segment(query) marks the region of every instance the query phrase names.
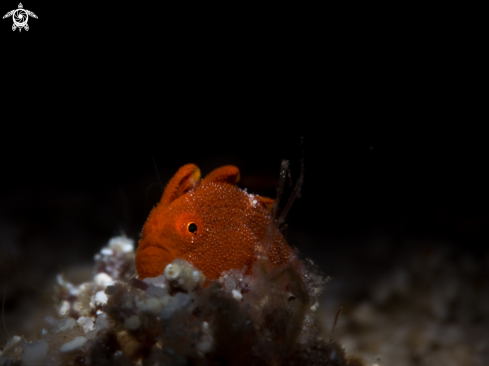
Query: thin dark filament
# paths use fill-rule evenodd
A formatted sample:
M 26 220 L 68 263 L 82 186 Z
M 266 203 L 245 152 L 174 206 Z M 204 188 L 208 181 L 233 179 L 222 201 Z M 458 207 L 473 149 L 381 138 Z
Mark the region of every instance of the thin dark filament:
M 273 208 L 272 216 L 272 221 L 276 223 L 276 217 L 279 209 L 280 201 L 281 197 L 283 193 L 285 182 L 286 177 L 289 170 L 289 164 L 288 160 L 282 160 L 281 165 L 279 183 L 279 185 L 277 189 L 277 195 Z
M 333 338 L 335 330 L 338 320 L 340 314 L 342 310 L 342 307 L 340 307 L 337 312 L 335 318 L 331 333 L 332 338 Z
M 296 198 L 300 198 L 301 194 L 301 191 L 304 179 L 304 159 L 302 156 L 301 161 L 301 168 L 299 177 L 296 183 L 292 193 L 285 206 L 276 222 L 278 226 L 282 225 L 285 220 L 287 214 L 292 206 L 292 205 Z M 287 165 L 287 171 L 288 169 L 288 163 Z M 282 178 L 282 173 L 281 175 L 281 180 Z

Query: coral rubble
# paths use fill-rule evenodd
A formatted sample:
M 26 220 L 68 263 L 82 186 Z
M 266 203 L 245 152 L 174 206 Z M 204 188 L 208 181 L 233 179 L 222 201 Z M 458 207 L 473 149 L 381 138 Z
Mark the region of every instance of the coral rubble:
M 205 276 L 185 260 L 177 259 L 167 266 L 163 274 L 157 277 L 140 280 L 134 277 L 134 244 L 127 237 L 116 237 L 95 256 L 93 281 L 76 286 L 59 277 L 55 292 L 55 304 L 60 304 L 58 318 L 46 317 L 41 337 L 33 343 L 15 335 L 0 353 L 0 365 L 255 365 L 363 365 L 363 361 L 357 358 L 347 358 L 343 349 L 336 340 L 326 341 L 320 337 L 316 320 L 317 298 L 326 282 L 311 263 L 307 263 L 299 270 L 291 266 L 273 267 L 264 259 L 257 260 L 250 275 L 241 270 L 231 270 L 223 273 L 218 282 L 205 286 Z

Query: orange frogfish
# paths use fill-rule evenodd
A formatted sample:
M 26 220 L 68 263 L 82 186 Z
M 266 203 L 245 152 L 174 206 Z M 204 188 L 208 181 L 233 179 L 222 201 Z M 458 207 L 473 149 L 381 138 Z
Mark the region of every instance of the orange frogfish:
M 274 200 L 249 193 L 235 186 L 241 176 L 236 166 L 224 166 L 216 169 L 201 180 L 200 168 L 193 164 L 188 164 L 181 167 L 169 182 L 158 205 L 152 210 L 143 228 L 135 260 L 136 268 L 140 279 L 157 276 L 163 273 L 165 267 L 178 257 L 186 260 L 202 271 L 208 281 L 217 280 L 223 271 L 234 269 L 244 269 L 249 273 L 254 262 L 264 252 L 273 267 L 288 263 L 296 256 L 270 218 Z

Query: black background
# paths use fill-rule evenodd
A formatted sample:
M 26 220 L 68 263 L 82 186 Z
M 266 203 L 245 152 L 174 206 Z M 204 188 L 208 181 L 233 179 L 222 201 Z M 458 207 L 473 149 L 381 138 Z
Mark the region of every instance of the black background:
M 410 246 L 423 246 L 435 242 L 455 248 L 457 252 L 483 253 L 487 248 L 487 140 L 483 128 L 488 116 L 481 113 L 483 100 L 478 91 L 478 50 L 456 20 L 443 18 L 443 13 L 410 9 L 402 17 L 396 9 L 348 8 L 301 9 L 283 6 L 275 8 L 223 8 L 183 4 L 179 8 L 147 2 L 137 4 L 81 4 L 23 2 L 24 7 L 34 12 L 40 19 L 29 19 L 30 31 L 11 31 L 12 19 L 1 21 L 2 64 L 0 216 L 4 241 L 3 283 L 24 276 L 26 262 L 31 270 L 49 273 L 91 260 L 94 254 L 110 237 L 123 231 L 136 240 L 149 211 L 161 195 L 153 157 L 164 185 L 182 164 L 197 163 L 204 175 L 220 165 L 235 164 L 241 169 L 241 186 L 251 192 L 274 197 L 281 159 L 290 159 L 293 181 L 300 171 L 300 157 L 304 151 L 305 179 L 302 195 L 289 214 L 287 240 L 331 276 L 362 276 L 362 268 L 388 267 L 391 258 Z M 15 308 L 15 293 L 7 300 L 6 307 Z M 4 14 L 18 5 L 2 3 Z

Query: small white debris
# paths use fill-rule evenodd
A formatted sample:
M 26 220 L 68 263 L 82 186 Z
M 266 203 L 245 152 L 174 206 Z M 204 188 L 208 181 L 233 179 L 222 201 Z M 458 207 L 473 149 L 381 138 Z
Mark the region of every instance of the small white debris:
M 68 301 L 64 300 L 63 300 L 60 307 L 59 314 L 61 316 L 65 316 L 69 313 L 70 307 L 70 303 Z
M 203 335 L 196 347 L 200 352 L 204 353 L 209 352 L 212 348 L 213 342 L 213 338 L 211 334 L 211 330 L 209 324 L 210 323 L 204 322 L 203 321 L 202 326 Z
M 83 328 L 85 333 L 93 329 L 94 325 L 92 318 L 88 317 L 79 317 L 77 321 L 77 323 L 81 325 Z
M 160 312 L 162 305 L 160 301 L 156 298 L 152 297 L 150 297 L 146 299 L 141 301 L 137 301 L 136 304 L 138 308 L 141 312 L 144 312 L 156 315 L 156 314 Z
M 60 286 L 65 286 L 66 282 L 65 282 L 63 277 L 62 274 L 57 274 L 56 279 L 57 284 Z
M 177 263 L 172 263 L 168 265 L 167 265 L 164 271 L 164 273 L 165 277 L 169 280 L 175 280 L 179 278 L 181 273 L 181 266 Z
M 3 352 L 7 353 L 10 349 L 16 346 L 21 340 L 21 338 L 22 337 L 14 335 L 11 340 L 6 344 L 3 350 Z
M 76 337 L 71 341 L 64 344 L 60 347 L 60 352 L 63 353 L 68 353 L 73 352 L 79 349 L 87 342 L 87 338 L 85 337 L 77 336 L 79 337 Z
M 192 291 L 196 286 L 204 284 L 205 278 L 202 272 L 196 269 L 193 265 L 186 261 L 181 259 L 176 259 L 175 261 L 167 266 L 164 271 L 164 274 L 167 279 L 172 282 L 172 285 L 182 288 L 187 291 Z
M 48 333 L 47 329 L 43 328 L 41 333 L 43 334 L 41 335 L 44 335 Z
M 117 237 L 111 238 L 108 245 L 110 249 L 124 253 L 128 253 L 133 251 L 134 249 L 134 241 L 131 239 L 125 236 L 119 236 Z
M 97 292 L 94 298 L 94 301 L 96 305 L 104 305 L 106 304 L 108 299 L 107 296 L 104 291 L 101 291 Z
M 74 296 L 78 296 L 79 294 L 79 288 L 77 287 L 72 286 L 69 290 L 70 290 L 70 295 Z
M 110 256 L 113 255 L 113 250 L 109 248 L 102 248 L 100 251 L 101 254 L 104 255 Z
M 240 292 L 236 290 L 232 290 L 232 293 L 233 297 L 239 301 L 241 300 L 243 296 L 242 296 L 241 292 Z
M 109 324 L 105 313 L 99 315 L 96 320 L 94 329 L 97 331 L 107 328 Z
M 57 283 L 59 286 L 63 287 L 70 292 L 70 295 L 77 296 L 78 296 L 79 292 L 79 289 L 69 282 L 65 281 L 62 275 L 60 274 L 59 273 L 56 277 Z
M 165 281 L 165 277 L 164 275 L 160 275 L 154 278 L 148 277 L 142 280 L 148 284 L 151 284 L 157 287 L 165 288 L 166 286 Z
M 107 317 L 105 313 L 101 313 L 103 314 L 98 315 L 96 320 L 95 323 L 94 329 L 87 332 L 86 335 L 88 339 L 95 339 L 97 332 L 106 328 L 109 326 L 109 321 L 108 323 Z
M 47 316 L 44 320 L 48 325 L 52 333 L 56 333 L 62 331 L 70 330 L 73 329 L 73 328 L 76 323 L 76 321 L 72 318 L 56 319 L 51 316 Z
M 97 286 L 105 289 L 106 287 L 110 285 L 114 282 L 112 278 L 107 274 L 103 272 L 100 273 L 99 273 L 94 277 L 94 281 Z
M 315 311 L 319 308 L 319 304 L 316 300 L 316 303 L 312 306 L 310 308 L 311 311 Z
M 125 318 L 124 326 L 126 329 L 133 330 L 137 329 L 140 325 L 141 323 L 140 319 L 138 315 L 132 315 L 132 316 L 126 319 Z

